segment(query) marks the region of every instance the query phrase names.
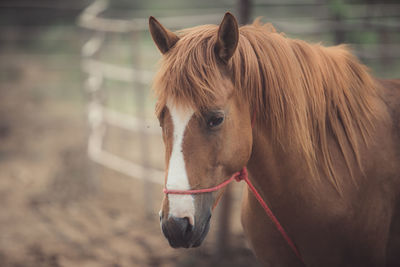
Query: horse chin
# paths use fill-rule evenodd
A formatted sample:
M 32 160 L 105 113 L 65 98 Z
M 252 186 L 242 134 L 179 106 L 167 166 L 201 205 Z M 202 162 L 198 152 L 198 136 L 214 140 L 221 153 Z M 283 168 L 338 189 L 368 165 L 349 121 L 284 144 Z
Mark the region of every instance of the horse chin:
M 167 220 L 163 219 L 161 223 L 162 232 L 168 241 L 171 247 L 176 248 L 190 248 L 199 247 L 202 243 L 206 236 L 210 227 L 211 213 L 204 220 L 200 220 L 194 227 L 190 225 L 183 228 L 181 223 L 183 219 L 179 218 L 170 218 Z

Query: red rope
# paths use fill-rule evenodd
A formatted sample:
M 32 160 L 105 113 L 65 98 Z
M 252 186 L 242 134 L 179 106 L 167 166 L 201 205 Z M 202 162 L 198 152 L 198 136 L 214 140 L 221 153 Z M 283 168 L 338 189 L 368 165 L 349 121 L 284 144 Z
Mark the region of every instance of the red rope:
M 299 259 L 304 262 L 297 248 L 275 216 L 272 211 L 265 202 L 254 186 L 249 179 L 248 176 L 247 168 L 243 166 L 243 169 L 235 174 L 227 180 L 220 184 L 211 188 L 190 190 L 169 190 L 164 188 L 163 192 L 166 194 L 179 194 L 183 195 L 196 194 L 207 193 L 216 191 L 224 187 L 234 180 L 238 182 L 244 180 L 247 184 L 262 207 L 268 216 L 272 221 L 275 225 L 277 229 Z
M 247 184 L 262 207 L 268 216 L 272 221 L 275 225 L 277 229 L 299 259 L 304 263 L 304 261 L 300 253 L 294 243 L 291 239 L 287 234 L 283 227 L 275 216 L 272 211 L 265 202 L 254 186 L 249 179 L 247 174 L 247 170 L 245 166 L 242 171 L 244 171 L 245 175 L 241 176 L 244 178 L 242 178 Z
M 226 186 L 227 185 L 236 178 L 235 175 L 236 175 L 240 172 L 236 173 L 232 176 L 232 177 L 220 184 L 216 186 L 210 188 L 193 190 L 169 190 L 165 188 L 163 190 L 164 193 L 167 194 L 177 194 L 184 195 L 197 194 L 213 192 L 218 190 Z
M 254 186 L 249 179 L 248 176 L 247 168 L 243 166 L 243 169 L 233 175 L 227 180 L 216 186 L 210 188 L 189 190 L 169 190 L 166 188 L 162 189 L 165 194 L 175 194 L 186 195 L 206 193 L 213 192 L 218 190 L 226 186 L 235 179 L 238 183 L 239 181 L 244 180 L 268 216 L 272 221 L 275 225 L 277 229 L 298 258 L 304 263 L 304 261 L 299 252 L 297 248 L 275 216 L 272 211 L 265 202 Z M 255 119 L 255 111 L 252 120 L 252 128 L 254 127 Z

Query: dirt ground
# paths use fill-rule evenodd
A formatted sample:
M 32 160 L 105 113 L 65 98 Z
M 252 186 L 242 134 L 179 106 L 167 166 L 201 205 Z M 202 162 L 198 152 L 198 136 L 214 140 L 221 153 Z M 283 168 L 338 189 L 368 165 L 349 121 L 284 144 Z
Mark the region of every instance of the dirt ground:
M 230 249 L 223 255 L 216 253 L 215 234 L 211 233 L 202 248 L 189 250 L 183 249 L 175 250 L 170 248 L 160 232 L 157 211 L 162 196 L 159 186 L 154 186 L 154 214 L 146 217 L 143 210 L 142 183 L 96 165 L 88 160 L 86 150 L 88 131 L 85 115 L 85 104 L 83 95 L 75 102 L 68 96 L 50 94 L 39 88 L 50 75 L 53 84 L 57 84 L 63 71 L 53 72 L 36 58 L 7 53 L 1 56 L 0 67 L 2 74 L 0 95 L 0 266 L 186 266 L 258 266 L 250 250 L 246 248 L 244 237 L 239 233 L 230 237 Z

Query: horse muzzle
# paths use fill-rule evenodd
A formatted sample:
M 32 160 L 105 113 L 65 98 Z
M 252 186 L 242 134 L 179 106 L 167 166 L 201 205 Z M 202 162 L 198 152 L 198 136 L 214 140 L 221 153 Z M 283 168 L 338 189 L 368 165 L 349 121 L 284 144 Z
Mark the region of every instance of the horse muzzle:
M 185 247 L 183 248 L 199 247 L 209 231 L 210 224 L 211 212 L 204 216 L 204 220 L 199 220 L 199 222 L 196 222 L 194 226 L 190 223 L 188 218 L 180 218 L 173 216 L 168 216 L 168 218 L 163 218 L 163 216 L 160 216 L 160 220 L 162 231 L 164 235 L 167 239 L 171 247 L 176 248 Z

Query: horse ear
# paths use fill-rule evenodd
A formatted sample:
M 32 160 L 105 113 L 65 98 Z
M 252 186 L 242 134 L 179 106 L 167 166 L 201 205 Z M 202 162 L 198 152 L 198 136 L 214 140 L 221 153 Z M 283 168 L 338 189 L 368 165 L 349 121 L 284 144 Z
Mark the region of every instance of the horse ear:
M 153 16 L 149 16 L 149 27 L 151 35 L 155 43 L 161 52 L 164 54 L 171 49 L 179 39 L 179 37 L 175 34 L 162 26 Z
M 218 33 L 218 37 L 216 45 L 216 50 L 217 56 L 225 62 L 227 62 L 233 55 L 236 49 L 238 44 L 239 34 L 239 30 L 237 20 L 230 12 L 226 12 L 224 17 L 219 27 Z

